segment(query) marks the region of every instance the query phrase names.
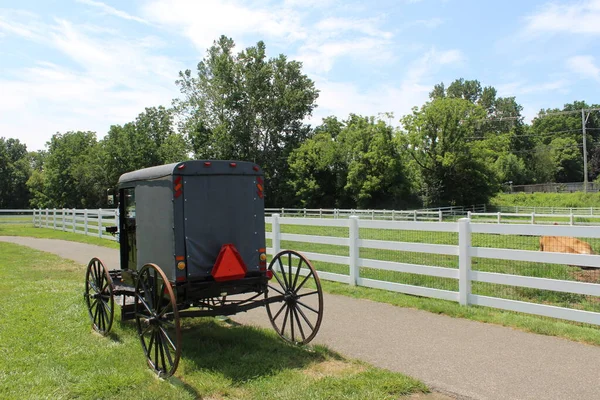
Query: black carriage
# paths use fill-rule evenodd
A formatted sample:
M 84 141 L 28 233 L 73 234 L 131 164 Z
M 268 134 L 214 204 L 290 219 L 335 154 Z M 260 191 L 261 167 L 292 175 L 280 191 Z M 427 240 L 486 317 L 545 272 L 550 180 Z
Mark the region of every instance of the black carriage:
M 305 344 L 313 339 L 321 324 L 323 312 L 323 296 L 318 276 L 310 262 L 298 252 L 285 250 L 275 255 L 268 266 L 265 241 L 264 186 L 262 170 L 252 162 L 211 160 L 183 162 L 143 169 L 121 175 L 118 185 L 119 227 L 111 227 L 106 230 L 119 236 L 120 251 L 120 269 L 108 270 L 99 259 L 93 257 L 87 268 L 84 295 L 94 330 L 103 335 L 109 334 L 113 321 L 115 303 L 121 307 L 121 321 L 134 320 L 149 366 L 160 376 L 170 376 L 176 371 L 181 354 L 181 338 L 180 317 L 231 315 L 265 305 L 269 320 L 279 336 L 292 343 Z

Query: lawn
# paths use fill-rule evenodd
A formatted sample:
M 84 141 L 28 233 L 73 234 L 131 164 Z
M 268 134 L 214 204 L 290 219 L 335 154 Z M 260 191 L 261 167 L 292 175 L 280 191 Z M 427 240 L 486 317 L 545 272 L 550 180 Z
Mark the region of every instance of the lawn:
M 145 359 L 132 322 L 118 322 L 118 311 L 112 333 L 106 339 L 92 332 L 82 295 L 84 270 L 82 266 L 49 254 L 12 244 L 0 242 L 0 320 L 0 399 L 40 398 L 125 399 L 194 399 L 199 398 L 222 399 L 299 399 L 395 399 L 404 394 L 428 391 L 424 384 L 403 375 L 376 368 L 361 362 L 347 359 L 321 346 L 300 348 L 284 343 L 272 331 L 235 325 L 209 318 L 183 319 L 183 346 L 182 358 L 176 375 L 168 380 L 160 380 L 146 367 Z
M 454 302 L 413 296 L 369 288 L 350 286 L 322 280 L 323 288 L 328 292 L 393 304 L 398 306 L 415 308 L 446 315 L 508 326 L 535 333 L 556 336 L 600 346 L 600 329 L 596 326 L 477 306 L 464 307 Z M 566 294 L 557 292 L 472 282 L 473 293 L 511 299 L 557 305 L 600 312 L 600 302 L 597 297 Z M 560 279 L 600 282 L 598 271 L 582 271 L 578 268 L 558 265 L 473 258 L 473 269 L 504 273 Z M 383 260 L 456 268 L 458 264 L 457 257 L 422 253 L 367 249 L 362 249 L 360 256 Z M 408 231 L 392 231 L 369 229 L 361 229 L 361 237 L 372 239 L 444 244 L 457 244 L 458 238 L 456 233 Z M 457 280 L 362 268 L 360 272 L 363 277 L 449 290 L 458 290 Z M 0 226 L 0 235 L 18 234 L 24 236 L 50 237 L 85 242 L 113 247 L 118 247 L 115 242 L 95 237 L 37 228 Z M 474 246 L 535 250 L 540 246 L 536 237 L 509 235 L 493 235 L 473 234 Z M 281 232 L 313 235 L 347 237 L 348 228 L 281 225 Z M 348 247 L 342 246 L 282 241 L 282 247 L 305 251 L 344 255 L 348 255 Z M 348 274 L 348 266 L 317 261 L 313 263 L 319 271 L 324 271 Z M 600 249 L 600 239 L 590 240 L 595 249 Z

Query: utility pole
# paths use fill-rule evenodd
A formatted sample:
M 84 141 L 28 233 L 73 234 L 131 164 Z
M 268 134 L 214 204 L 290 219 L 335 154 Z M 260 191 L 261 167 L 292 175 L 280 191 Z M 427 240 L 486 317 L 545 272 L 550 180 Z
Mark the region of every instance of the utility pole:
M 587 158 L 586 134 L 586 127 L 587 119 L 590 115 L 589 112 L 586 118 L 585 112 L 585 108 L 581 110 L 582 116 L 582 123 L 583 145 L 583 150 L 584 172 L 584 192 L 588 193 L 587 192 L 588 184 L 588 179 Z

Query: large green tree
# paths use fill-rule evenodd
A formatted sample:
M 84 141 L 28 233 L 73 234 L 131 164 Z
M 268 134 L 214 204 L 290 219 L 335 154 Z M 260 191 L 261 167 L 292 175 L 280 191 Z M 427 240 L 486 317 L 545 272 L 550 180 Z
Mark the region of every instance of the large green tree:
M 318 93 L 312 80 L 302 73 L 301 63 L 289 60 L 283 55 L 267 59 L 265 45 L 262 41 L 234 55 L 234 40 L 223 36 L 208 51 L 206 57 L 198 64 L 196 73 L 189 70 L 181 72 L 178 84 L 182 97 L 174 101 L 175 108 L 179 113 L 182 131 L 186 133 L 191 143 L 194 154 L 197 158 L 236 159 L 252 161 L 262 165 L 267 179 L 266 200 L 268 205 L 291 205 L 294 199 L 293 192 L 288 184 L 289 176 L 287 160 L 292 151 L 309 136 L 310 130 L 301 122 L 315 109 Z
M 400 153 L 396 143 L 394 129 L 381 120 L 351 114 L 347 120 L 340 122 L 334 116 L 324 119 L 323 124 L 315 129 L 315 135 L 306 141 L 292 153 L 289 160 L 292 176 L 293 187 L 302 205 L 306 207 L 371 208 L 401 208 L 414 204 L 416 199 L 411 193 L 411 184 L 404 164 L 406 157 Z
M 496 189 L 495 177 L 486 163 L 476 156 L 471 142 L 467 140 L 476 131 L 479 121 L 486 117 L 486 110 L 466 99 L 454 97 L 445 97 L 432 100 L 402 119 L 405 134 L 403 138 L 405 145 L 419 169 L 423 185 L 422 190 L 424 201 L 428 206 L 447 205 L 462 205 L 487 202 L 488 198 Z
M 47 153 L 44 157 L 43 170 L 36 170 L 27 183 L 33 195 L 32 206 L 38 207 L 67 208 L 96 208 L 102 205 L 103 194 L 98 185 L 97 177 L 93 174 L 94 168 L 95 156 L 100 151 L 95 132 L 73 131 L 64 133 L 56 133 L 47 144 Z
M 25 144 L 21 143 L 18 139 L 0 137 L 0 209 L 22 209 L 28 207 L 29 197 L 29 191 L 26 184 L 31 173 L 31 169 L 28 152 Z
M 188 159 L 188 146 L 183 135 L 175 130 L 172 110 L 160 106 L 147 108 L 139 114 L 135 121 L 121 125 L 112 125 L 105 137 L 101 142 L 100 162 L 104 168 L 96 171 L 99 178 L 107 188 L 115 186 L 120 175 L 126 172 L 148 167 L 181 161 Z

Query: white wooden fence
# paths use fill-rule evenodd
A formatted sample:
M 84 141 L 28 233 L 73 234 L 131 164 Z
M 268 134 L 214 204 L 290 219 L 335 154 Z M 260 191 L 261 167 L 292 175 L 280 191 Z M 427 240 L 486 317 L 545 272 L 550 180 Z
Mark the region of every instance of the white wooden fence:
M 471 234 L 542 236 L 566 236 L 590 238 L 600 238 L 600 228 L 587 226 L 559 226 L 549 225 L 472 223 L 467 217 L 455 222 L 388 221 L 360 219 L 356 216 L 343 219 L 282 217 L 277 213 L 264 219 L 271 224 L 271 232 L 266 232 L 266 237 L 271 240 L 271 247 L 266 250 L 271 254 L 275 254 L 281 250 L 281 241 L 287 241 L 344 246 L 348 247 L 348 255 L 336 255 L 313 252 L 303 252 L 311 260 L 350 266 L 348 275 L 323 271 L 318 272 L 322 279 L 420 296 L 430 297 L 459 302 L 463 305 L 478 305 L 600 325 L 600 313 L 568 308 L 473 294 L 471 290 L 471 282 L 480 282 L 600 297 L 600 284 L 525 276 L 472 270 L 471 257 L 515 261 L 521 261 L 600 268 L 600 255 L 571 254 L 481 247 L 472 247 Z M 33 218 L 35 226 L 94 235 L 113 239 L 115 238 L 102 232 L 104 226 L 117 226 L 117 210 L 95 210 L 47 209 L 35 210 Z M 459 269 L 379 260 L 359 257 L 363 248 L 458 256 Z M 458 245 L 420 243 L 367 239 L 359 237 L 362 228 L 367 229 L 458 233 Z M 458 291 L 446 290 L 366 278 L 360 275 L 361 268 L 367 268 L 458 280 Z M 348 227 L 348 237 L 336 237 L 285 233 L 281 232 L 281 225 L 299 225 L 323 227 Z
M 107 233 L 103 230 L 108 226 L 118 226 L 118 209 L 64 209 L 41 209 L 33 210 L 33 226 L 38 227 L 51 228 L 70 232 L 96 236 L 107 239 L 116 240 L 116 236 Z
M 0 209 L 0 224 L 31 224 L 34 210 L 28 209 Z
M 546 235 L 600 238 L 600 230 L 594 227 L 519 225 L 472 223 L 466 217 L 456 222 L 402 222 L 365 220 L 354 217 L 344 220 L 282 218 L 275 214 L 265 220 L 272 225 L 272 230 L 266 234 L 272 241 L 272 246 L 266 250 L 272 255 L 281 250 L 281 240 L 300 242 L 348 246 L 348 256 L 343 256 L 309 252 L 303 252 L 310 260 L 349 265 L 349 275 L 319 271 L 319 275 L 324 279 L 355 285 L 387 290 L 408 294 L 456 301 L 465 306 L 470 304 L 490 307 L 600 325 L 600 313 L 472 294 L 470 284 L 474 281 L 594 296 L 600 296 L 600 284 L 523 276 L 471 270 L 471 258 L 475 257 L 515 261 L 524 261 L 554 264 L 575 265 L 600 268 L 600 256 L 562 253 L 547 253 L 536 251 L 473 247 L 471 241 L 471 233 L 537 236 Z M 433 244 L 361 239 L 359 233 L 361 228 L 439 232 L 458 232 L 459 245 Z M 458 256 L 459 269 L 359 258 L 361 248 L 381 249 Z M 363 278 L 360 274 L 360 268 L 370 268 L 458 280 L 459 291 L 452 291 Z M 335 227 L 349 227 L 349 234 L 347 238 L 281 233 L 281 228 L 283 224 Z
M 548 214 L 532 212 L 528 213 L 510 213 L 506 212 L 484 213 L 476 213 L 468 212 L 467 217 L 479 222 L 511 223 L 550 224 L 587 225 L 600 225 L 600 214 Z

